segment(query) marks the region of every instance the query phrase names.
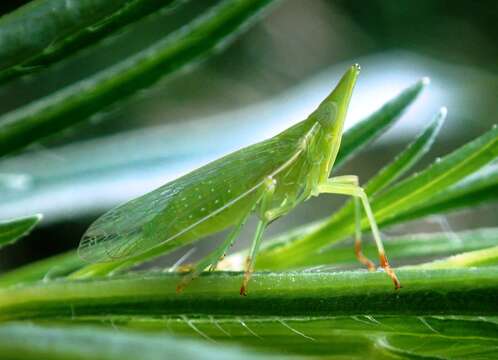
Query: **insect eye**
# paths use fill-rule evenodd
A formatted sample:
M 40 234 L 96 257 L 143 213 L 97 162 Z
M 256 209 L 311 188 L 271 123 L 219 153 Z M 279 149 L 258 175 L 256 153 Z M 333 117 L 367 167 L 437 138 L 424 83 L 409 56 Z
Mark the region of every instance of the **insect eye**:
M 335 102 L 327 102 L 321 104 L 314 114 L 315 115 L 315 119 L 322 127 L 327 128 L 331 126 L 334 122 L 336 118 L 337 107 Z

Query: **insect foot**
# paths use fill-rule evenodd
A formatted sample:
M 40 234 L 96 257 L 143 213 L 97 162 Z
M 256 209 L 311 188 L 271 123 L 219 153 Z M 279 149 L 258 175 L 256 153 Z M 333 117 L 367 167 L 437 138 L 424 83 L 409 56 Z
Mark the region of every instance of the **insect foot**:
M 178 294 L 182 293 L 185 289 L 190 283 L 193 279 L 193 276 L 190 274 L 188 274 L 184 276 L 180 282 L 176 287 L 176 293 Z
M 180 273 L 184 274 L 182 278 L 176 288 L 176 292 L 179 293 L 183 292 L 183 291 L 191 282 L 196 276 L 196 269 L 194 265 L 192 264 L 185 264 L 187 265 L 183 265 L 179 268 L 178 269 L 178 273 Z
M 386 273 L 392 280 L 394 284 L 396 290 L 400 289 L 402 286 L 395 273 L 388 262 L 386 255 L 383 252 L 380 256 L 380 264 Z
M 253 271 L 252 265 L 252 261 L 250 257 L 247 257 L 246 262 L 246 271 L 245 271 L 242 285 L 240 289 L 240 295 L 243 296 L 247 296 L 247 287 Z
M 355 254 L 358 261 L 364 265 L 369 269 L 367 270 L 372 272 L 376 270 L 376 267 L 374 263 L 364 255 L 361 249 L 361 241 L 358 239 L 356 239 L 355 244 Z

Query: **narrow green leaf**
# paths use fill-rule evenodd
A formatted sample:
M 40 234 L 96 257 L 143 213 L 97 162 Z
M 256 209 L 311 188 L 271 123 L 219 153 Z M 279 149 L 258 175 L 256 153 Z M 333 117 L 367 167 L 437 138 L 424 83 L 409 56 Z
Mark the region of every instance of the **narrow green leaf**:
M 479 250 L 498 245 L 498 228 L 480 228 L 480 229 L 456 232 L 427 233 L 390 237 L 384 238 L 384 244 L 390 257 L 398 266 L 404 264 L 414 264 L 444 256 L 456 255 L 461 253 Z M 355 257 L 353 244 L 350 241 L 338 243 L 326 250 L 306 258 L 301 265 L 303 267 L 314 267 L 318 266 L 331 267 L 357 267 L 362 266 Z M 370 242 L 366 242 L 363 247 L 363 251 L 366 256 L 373 259 L 377 258 L 377 250 L 374 243 Z
M 413 142 L 408 145 L 393 161 L 378 172 L 364 187 L 366 193 L 373 196 L 380 191 L 402 176 L 414 166 L 431 148 L 446 118 L 447 110 L 443 106 L 428 125 L 416 138 Z
M 274 1 L 271 0 L 225 0 L 197 19 L 155 44 L 111 67 L 98 73 L 92 77 L 76 83 L 42 99 L 0 117 L 0 156 L 7 154 L 92 116 L 103 109 L 151 85 L 162 76 L 173 72 L 228 44 L 242 28 L 243 29 Z
M 4 69 L 21 64 L 42 52 L 54 42 L 60 41 L 81 29 L 109 16 L 134 0 L 120 1 L 116 0 L 104 1 L 94 1 L 84 0 L 72 3 L 54 0 L 35 0 L 0 18 L 0 42 L 2 46 L 0 50 L 0 69 Z
M 183 360 L 201 359 L 215 360 L 284 358 L 277 355 L 259 354 L 243 349 L 217 344 L 211 344 L 205 341 L 197 341 L 159 334 L 155 335 L 124 330 L 106 329 L 100 327 L 78 326 L 52 326 L 21 323 L 0 325 L 0 355 L 1 359 L 18 360 L 55 360 L 66 359 L 93 360 L 97 359 L 104 360 L 161 360 L 168 359 Z
M 0 19 L 0 43 L 4 46 L 0 47 L 0 83 L 11 79 L 40 69 L 62 59 L 75 52 L 95 43 L 119 29 L 152 13 L 171 6 L 179 2 L 174 0 L 82 0 L 70 3 L 58 0 L 35 0 Z
M 439 159 L 429 167 L 422 172 L 414 175 L 390 189 L 390 191 L 375 199 L 373 206 L 376 211 L 376 215 L 380 222 L 385 221 L 399 213 L 415 206 L 423 202 L 431 200 L 434 195 L 450 187 L 494 160 L 498 155 L 498 128 L 494 128 L 443 158 Z
M 418 96 L 424 87 L 429 84 L 429 78 L 423 78 L 406 89 L 394 98 L 385 104 L 378 110 L 365 119 L 348 130 L 343 136 L 340 149 L 334 165 L 334 170 L 336 170 L 351 157 L 367 146 L 390 128 L 396 122 L 409 106 Z
M 439 193 L 426 202 L 405 211 L 388 220 L 385 224 L 398 223 L 427 216 L 432 214 L 445 213 L 484 204 L 495 202 L 498 200 L 498 166 L 488 166 L 446 190 Z
M 432 200 L 435 195 L 449 188 L 494 160 L 498 155 L 498 128 L 494 128 L 443 158 L 438 160 L 423 171 L 410 177 L 378 196 L 374 196 L 371 202 L 377 222 L 382 226 L 393 220 L 395 216 L 402 213 L 406 214 L 409 210 Z M 258 254 L 257 266 L 262 269 L 280 269 L 298 266 L 314 253 L 354 233 L 354 219 L 347 219 L 337 222 L 333 217 L 292 232 L 288 237 L 281 236 Z M 363 217 L 362 229 L 368 229 L 367 219 Z M 303 235 L 299 237 L 299 231 Z
M 64 276 L 80 268 L 86 264 L 77 254 L 75 251 L 71 251 L 57 255 L 21 266 L 5 273 L 0 274 L 0 286 L 7 286 L 36 281 L 44 279 L 52 279 L 57 277 Z
M 491 339 L 498 335 L 498 324 L 491 322 L 492 318 L 485 318 L 481 321 L 476 317 L 452 316 L 451 318 L 442 316 L 437 317 L 397 316 L 375 316 L 370 319 L 366 316 L 351 316 L 296 317 L 242 317 L 247 326 L 263 339 L 270 336 L 277 337 L 287 337 L 287 345 L 294 341 L 301 346 L 312 346 L 323 341 L 329 341 L 340 332 L 350 336 L 390 334 L 401 334 L 417 336 L 430 335 L 460 339 L 481 337 Z M 189 317 L 190 322 L 200 329 L 208 336 L 218 340 L 228 340 L 232 338 L 243 338 L 245 342 L 256 343 L 259 339 L 243 328 L 237 318 L 229 317 L 220 317 L 212 318 L 205 316 Z M 164 329 L 166 320 L 149 317 L 124 317 L 111 317 L 114 325 L 140 330 L 158 331 Z M 166 317 L 168 329 L 176 334 L 189 335 L 195 334 L 191 327 L 184 320 L 181 316 Z M 309 337 L 300 336 L 289 329 L 294 329 Z M 223 328 L 227 333 L 220 331 L 219 327 Z M 479 329 L 485 330 L 479 334 Z M 310 342 L 310 337 L 316 341 Z M 96 318 L 97 322 L 103 318 Z M 285 324 L 281 323 L 285 318 Z M 450 324 L 454 326 L 445 326 Z
M 486 266 L 498 264 L 498 246 L 494 246 L 485 249 L 475 250 L 452 256 L 444 259 L 440 259 L 430 262 L 414 266 L 411 268 L 438 269 L 466 267 Z
M 14 243 L 21 238 L 27 235 L 38 223 L 42 218 L 42 214 L 37 214 L 32 216 L 21 218 L 5 221 L 0 221 L 0 249 L 5 246 L 10 245 Z
M 247 345 L 260 349 L 312 356 L 319 358 L 368 359 L 386 359 L 385 347 L 379 347 L 380 342 L 399 336 L 405 337 L 406 341 L 397 349 L 414 354 L 439 355 L 438 359 L 475 358 L 476 350 L 481 354 L 494 354 L 498 341 L 498 324 L 493 317 L 462 316 L 375 316 L 359 314 L 355 316 L 325 317 L 219 317 L 199 316 L 186 318 L 181 316 L 163 318 L 141 317 L 113 317 L 107 321 L 120 329 L 124 327 L 154 333 L 158 331 L 165 331 L 175 334 L 193 336 L 199 336 L 192 326 L 214 340 Z M 102 323 L 102 317 L 94 320 Z M 418 346 L 423 339 L 423 346 Z
M 145 315 L 202 314 L 240 316 L 244 315 L 259 316 L 328 316 L 365 314 L 372 315 L 436 315 L 498 315 L 498 267 L 484 267 L 473 269 L 414 270 L 400 268 L 397 273 L 404 287 L 397 291 L 393 289 L 392 283 L 384 272 L 372 273 L 365 271 L 330 273 L 297 272 L 293 273 L 254 273 L 249 288 L 249 294 L 246 298 L 239 295 L 239 290 L 244 274 L 216 272 L 204 275 L 197 279 L 182 293 L 178 294 L 175 289 L 181 278 L 178 274 L 162 273 L 134 274 L 76 281 L 61 279 L 34 284 L 0 289 L 0 321 L 51 317 L 76 319 L 84 316 Z
M 378 350 L 382 349 L 387 351 L 386 355 L 396 356 L 397 359 L 462 359 L 485 360 L 491 360 L 496 359 L 496 353 L 497 343 L 496 339 L 489 339 L 484 337 L 478 336 L 474 339 L 461 339 L 438 337 L 432 335 L 428 335 L 414 338 L 408 335 L 392 335 L 381 339 L 377 342 Z M 496 320 L 491 319 L 487 322 L 483 321 L 478 322 L 486 325 Z M 427 324 L 428 327 L 432 326 Z M 438 331 L 434 329 L 434 332 Z

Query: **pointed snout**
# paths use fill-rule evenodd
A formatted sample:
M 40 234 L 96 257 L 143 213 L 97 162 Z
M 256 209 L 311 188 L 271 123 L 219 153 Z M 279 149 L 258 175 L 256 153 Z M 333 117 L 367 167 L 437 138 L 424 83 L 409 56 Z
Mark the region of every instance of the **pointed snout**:
M 322 103 L 334 102 L 339 109 L 347 109 L 349 104 L 356 81 L 360 72 L 360 67 L 358 64 L 354 64 L 348 69 L 342 77 L 338 84 L 335 88 L 330 94 Z

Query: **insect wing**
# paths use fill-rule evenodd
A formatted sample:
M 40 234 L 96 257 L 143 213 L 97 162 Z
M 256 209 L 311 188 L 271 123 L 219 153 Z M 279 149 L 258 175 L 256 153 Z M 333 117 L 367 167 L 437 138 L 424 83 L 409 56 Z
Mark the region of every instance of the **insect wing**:
M 265 177 L 281 165 L 295 150 L 295 143 L 291 141 L 283 142 L 275 139 L 271 139 L 238 151 L 204 166 L 153 191 L 109 211 L 92 224 L 83 237 L 78 250 L 80 256 L 90 262 L 105 262 L 125 259 L 139 255 L 155 247 L 170 241 L 187 231 L 196 231 L 196 227 L 220 213 L 224 209 L 253 196 L 261 186 Z M 226 228 L 236 221 L 236 218 L 223 219 Z M 207 234 L 198 233 L 196 239 Z M 224 230 L 221 224 L 217 230 Z
M 85 260 L 91 262 L 101 262 L 110 261 L 127 258 L 133 256 L 133 249 L 141 240 L 143 236 L 142 231 L 144 225 L 151 221 L 166 208 L 168 203 L 175 197 L 174 183 L 170 183 L 142 196 L 132 200 L 109 211 L 96 220 L 89 228 L 84 235 L 79 246 L 78 251 L 79 256 Z

